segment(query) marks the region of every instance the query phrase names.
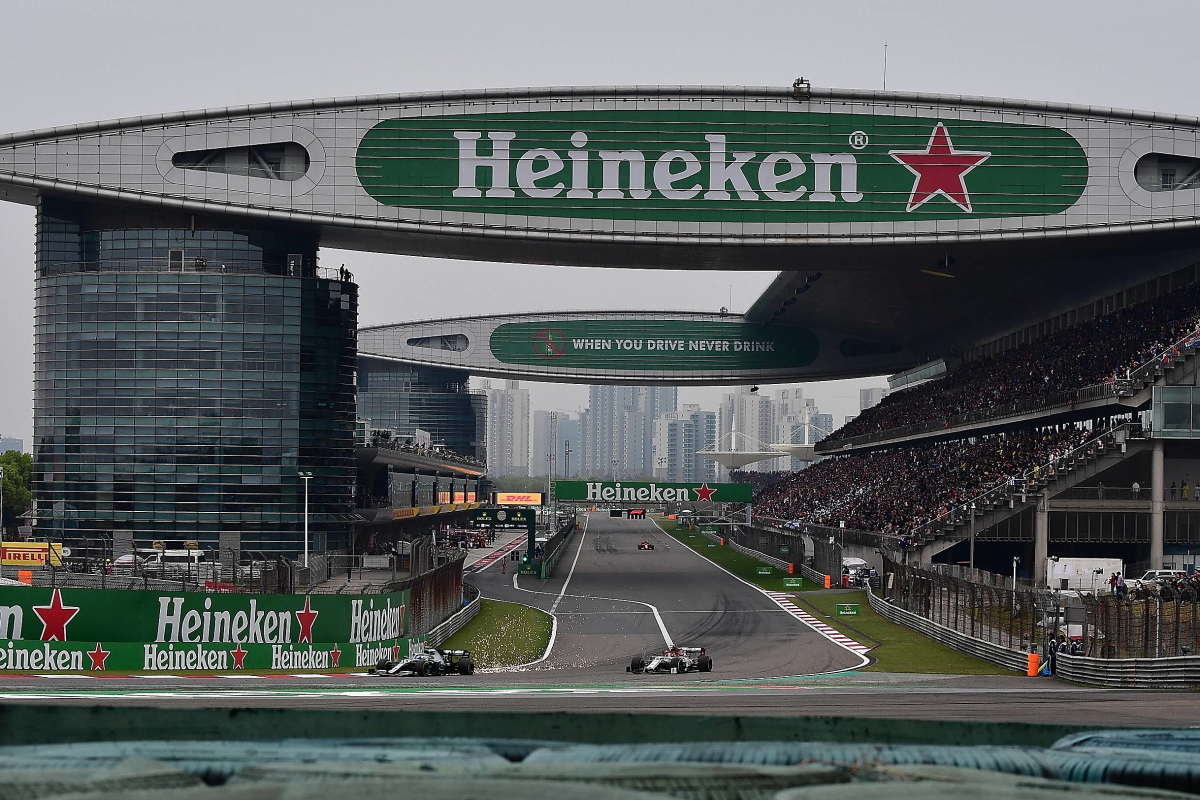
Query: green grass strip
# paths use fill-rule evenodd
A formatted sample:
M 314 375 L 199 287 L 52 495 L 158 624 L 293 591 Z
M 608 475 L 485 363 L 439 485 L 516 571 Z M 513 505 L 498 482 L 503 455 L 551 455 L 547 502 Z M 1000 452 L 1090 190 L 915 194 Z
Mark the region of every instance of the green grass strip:
M 663 530 L 682 544 L 692 549 L 742 579 L 768 591 L 793 591 L 823 588 L 816 586 L 812 581 L 802 578 L 798 571 L 793 575 L 787 574 L 786 570 L 768 566 L 757 560 L 736 551 L 732 547 L 718 545 L 702 533 L 679 528 L 676 521 L 663 518 L 655 520 Z M 789 578 L 800 583 L 799 587 L 787 585 Z M 771 570 L 769 575 L 760 574 L 760 568 Z
M 853 591 L 803 592 L 796 595 L 799 605 L 827 624 L 849 637 L 865 644 L 880 643 L 870 654 L 878 662 L 865 669 L 878 672 L 976 675 L 1000 674 L 1013 675 L 1011 671 L 956 651 L 905 627 L 891 622 L 870 609 L 865 590 Z M 835 616 L 835 604 L 859 604 L 859 615 L 852 617 Z
M 519 604 L 483 599 L 479 613 L 465 626 L 442 645 L 443 649 L 465 649 L 471 651 L 474 664 L 479 668 L 509 668 L 541 658 L 549 642 L 552 628 L 552 617 L 543 611 Z

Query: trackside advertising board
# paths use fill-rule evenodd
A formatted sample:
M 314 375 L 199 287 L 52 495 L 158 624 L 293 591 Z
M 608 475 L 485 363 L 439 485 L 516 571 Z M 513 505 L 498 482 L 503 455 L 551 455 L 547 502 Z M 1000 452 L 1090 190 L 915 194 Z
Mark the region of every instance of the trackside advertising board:
M 334 670 L 373 667 L 380 658 L 398 658 L 408 654 L 408 591 L 378 595 L 203 594 L 186 592 L 0 587 L 0 671 L 21 672 L 101 671 L 168 672 L 262 670 Z
M 601 369 L 639 369 L 672 371 L 800 368 L 813 363 L 820 349 L 819 339 L 812 331 L 802 328 L 763 327 L 744 323 L 685 320 L 578 320 L 565 319 L 548 322 L 501 324 L 492 332 L 489 345 L 492 355 L 502 363 L 545 366 L 551 361 L 556 368 Z
M 493 504 L 503 506 L 541 506 L 543 503 L 543 497 L 541 492 L 493 492 Z
M 382 205 L 415 209 L 552 218 L 769 224 L 795 221 L 833 223 L 1053 215 L 1074 206 L 1088 183 L 1088 160 L 1079 142 L 1065 131 L 1044 126 L 878 112 L 870 114 L 635 108 L 538 113 L 425 114 L 381 121 L 362 136 L 355 166 L 363 190 Z
M 616 502 L 649 503 L 717 502 L 749 503 L 752 499 L 752 485 L 747 483 L 700 483 L 589 481 L 555 481 L 554 488 L 556 499 L 561 502 Z

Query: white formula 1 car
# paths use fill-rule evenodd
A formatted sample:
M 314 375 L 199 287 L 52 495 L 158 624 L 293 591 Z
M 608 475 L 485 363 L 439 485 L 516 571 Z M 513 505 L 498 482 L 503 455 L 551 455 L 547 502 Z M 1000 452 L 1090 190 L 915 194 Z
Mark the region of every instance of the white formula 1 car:
M 712 671 L 712 659 L 706 653 L 704 648 L 675 646 L 664 649 L 659 655 L 647 656 L 635 656 L 626 671 L 633 673 L 663 673 L 684 674 L 690 671 L 707 672 Z
M 374 670 L 368 671 L 378 675 L 402 676 L 400 675 L 435 676 L 454 674 L 465 676 L 475 673 L 470 651 L 465 650 L 444 650 L 432 648 L 427 648 L 422 651 L 411 655 L 402 661 L 393 661 L 389 659 L 381 659 Z

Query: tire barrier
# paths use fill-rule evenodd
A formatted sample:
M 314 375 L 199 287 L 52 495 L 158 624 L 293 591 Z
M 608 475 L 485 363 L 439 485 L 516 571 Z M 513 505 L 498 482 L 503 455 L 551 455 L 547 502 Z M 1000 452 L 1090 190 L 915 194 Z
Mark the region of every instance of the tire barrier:
M 461 629 L 478 614 L 481 604 L 481 596 L 478 590 L 470 584 L 463 583 L 464 598 L 471 597 L 467 604 L 429 632 L 427 636 L 427 644 L 431 647 L 438 647 Z
M 1032 746 L 885 744 L 805 742 L 718 742 L 581 745 L 535 750 L 522 761 L 522 766 L 532 766 L 604 764 L 608 766 L 642 764 L 706 767 L 792 767 L 811 764 L 856 769 L 872 766 L 949 767 L 1079 784 L 1108 784 L 1196 793 L 1200 788 L 1200 767 L 1195 762 L 1196 745 L 1194 731 L 1169 730 L 1107 731 L 1067 736 L 1046 749 Z M 931 783 L 957 779 L 951 797 L 981 790 L 990 797 L 996 784 L 978 773 L 953 774 L 935 771 L 927 775 Z M 1037 783 L 1012 785 L 1002 796 L 1045 796 Z M 1060 783 L 1046 785 L 1054 795 L 1071 794 L 1080 788 Z M 1141 792 L 1132 788 L 1121 791 L 1120 796 L 1160 796 L 1158 792 Z M 1096 796 L 1117 796 L 1114 789 L 1096 792 Z M 891 784 L 893 790 L 906 797 L 901 784 Z M 917 795 L 927 796 L 931 790 L 925 785 Z M 1079 796 L 1094 796 L 1082 791 Z

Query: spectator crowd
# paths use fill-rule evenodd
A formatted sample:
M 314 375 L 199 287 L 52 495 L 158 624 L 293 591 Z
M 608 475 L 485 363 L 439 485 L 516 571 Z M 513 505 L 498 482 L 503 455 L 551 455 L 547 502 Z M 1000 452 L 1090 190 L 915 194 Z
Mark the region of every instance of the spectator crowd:
M 1200 286 L 1192 285 L 1046 336 L 993 357 L 967 362 L 945 377 L 886 397 L 881 403 L 865 411 L 828 437 L 832 440 L 877 433 L 912 424 L 946 420 L 957 415 L 1028 401 L 1045 401 L 1053 394 L 1125 378 L 1132 370 L 1157 357 L 1196 328 L 1196 317 L 1200 312 Z
M 836 526 L 844 521 L 848 528 L 889 533 L 902 533 L 949 512 L 951 508 L 1006 480 L 1013 479 L 1031 469 L 1041 470 L 1093 435 L 1091 431 L 1072 426 L 1060 426 L 953 441 L 919 444 L 868 453 L 834 456 L 820 461 L 805 469 L 790 473 L 755 493 L 754 514 L 773 519 Z

